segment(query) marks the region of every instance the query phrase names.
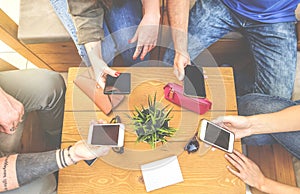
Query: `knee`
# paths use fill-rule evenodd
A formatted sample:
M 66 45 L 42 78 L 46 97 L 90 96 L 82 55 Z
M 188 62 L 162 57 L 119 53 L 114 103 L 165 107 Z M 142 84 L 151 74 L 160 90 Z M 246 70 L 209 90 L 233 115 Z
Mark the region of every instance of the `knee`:
M 46 100 L 47 100 L 47 104 L 51 106 L 52 103 L 56 102 L 61 99 L 64 99 L 66 88 L 64 80 L 60 74 L 56 72 L 45 70 L 40 70 L 39 74 L 38 72 L 38 77 L 40 77 L 36 80 L 39 80 L 41 84 L 38 84 L 38 87 L 36 87 L 37 93 L 42 94 Z
M 238 109 L 239 115 L 247 116 L 251 115 L 267 113 L 276 112 L 288 107 L 296 104 L 292 101 L 282 98 L 268 95 L 260 94 L 248 94 L 246 95 L 238 98 Z
M 276 143 L 276 140 L 271 136 L 273 135 L 267 134 L 260 134 L 258 135 L 253 135 L 246 137 L 242 138 L 242 143 L 247 145 L 258 146 L 267 145 Z

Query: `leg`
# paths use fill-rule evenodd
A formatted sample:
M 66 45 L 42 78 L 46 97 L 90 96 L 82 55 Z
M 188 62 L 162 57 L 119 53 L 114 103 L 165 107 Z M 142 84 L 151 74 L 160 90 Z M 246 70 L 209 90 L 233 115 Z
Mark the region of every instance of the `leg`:
M 296 45 L 297 43 L 294 22 L 271 24 L 264 24 L 250 21 L 246 21 L 244 26 L 245 32 L 245 36 L 249 41 L 251 50 L 252 50 L 256 68 L 255 87 L 255 92 L 260 93 L 283 97 L 289 99 L 291 98 L 293 88 L 296 69 Z
M 141 62 L 140 59 L 133 60 L 132 57 L 134 53 L 136 44 L 129 44 L 128 41 L 130 39 L 134 36 L 136 30 L 142 18 L 142 5 L 140 0 L 119 0 L 115 1 L 113 7 L 105 13 L 105 22 L 108 28 L 115 43 L 117 52 L 121 54 L 124 62 L 124 66 L 130 66 Z M 145 60 L 149 59 L 149 53 L 145 58 Z
M 229 32 L 239 27 L 234 19 L 232 14 L 228 8 L 224 4 L 219 1 L 214 0 L 210 1 L 204 1 L 198 0 L 190 11 L 189 18 L 188 33 L 188 52 L 192 61 L 205 49 Z M 168 49 L 164 57 L 164 61 L 169 64 L 173 65 L 174 54 L 174 50 Z
M 26 112 L 34 111 L 38 111 L 38 115 L 41 129 L 45 132 L 46 136 L 46 142 L 47 146 L 51 149 L 60 147 L 61 133 L 63 120 L 64 106 L 65 86 L 63 78 L 57 73 L 51 71 L 39 69 L 32 69 L 28 70 L 16 71 L 0 72 L 0 86 L 8 93 L 13 96 L 23 104 Z M 19 142 L 12 141 L 13 147 L 20 143 Z M 10 135 L 0 134 L 6 137 Z M 9 152 L 16 150 L 7 150 Z
M 71 37 L 77 48 L 79 54 L 82 58 L 86 65 L 90 66 L 90 63 L 84 45 L 79 45 L 77 40 L 76 29 L 73 22 L 71 17 L 68 11 L 67 1 L 65 0 L 50 0 L 50 2 L 60 20 L 63 24 L 66 29 L 69 33 Z
M 261 94 L 249 94 L 242 97 L 238 98 L 238 105 L 239 115 L 250 116 L 248 115 L 262 114 L 267 113 L 276 112 L 288 107 L 296 105 L 296 103 L 292 101 L 283 98 L 277 97 Z M 300 159 L 300 142 L 299 144 L 300 136 L 300 131 L 296 132 L 292 132 L 278 133 L 267 134 L 253 135 L 242 139 L 243 143 L 250 145 L 261 145 L 270 144 L 278 142 L 284 147 L 291 153 Z

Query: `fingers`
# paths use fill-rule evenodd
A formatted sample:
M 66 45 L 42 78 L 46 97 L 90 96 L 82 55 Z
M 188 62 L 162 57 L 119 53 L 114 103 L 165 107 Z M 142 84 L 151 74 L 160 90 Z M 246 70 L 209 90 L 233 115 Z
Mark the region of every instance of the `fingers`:
M 14 110 L 15 111 L 13 111 L 16 118 L 13 120 L 15 120 L 14 123 L 14 127 L 17 127 L 18 123 L 21 122 L 22 122 L 22 118 L 24 114 L 24 108 L 23 104 L 10 95 L 8 93 L 7 95 L 8 101 L 9 101 Z
M 144 58 L 147 54 L 149 52 L 149 48 L 151 48 L 147 45 L 146 44 L 143 48 L 143 50 L 140 57 L 141 60 L 144 60 Z
M 90 151 L 91 149 L 92 153 L 95 157 L 99 157 L 104 156 L 108 154 L 110 150 L 110 147 L 106 146 L 99 146 L 101 147 L 97 146 L 90 146 Z
M 137 46 L 133 56 L 133 59 L 136 60 L 137 58 L 141 53 L 143 49 L 143 46 Z
M 184 73 L 180 72 L 177 68 L 174 67 L 174 71 L 173 72 L 179 81 L 182 81 L 184 78 Z
M 240 178 L 241 178 L 241 174 L 240 173 L 236 171 L 232 168 L 229 166 L 227 166 L 227 168 L 231 173 Z
M 156 44 L 146 44 L 148 45 L 138 46 L 137 46 L 133 56 L 134 61 L 135 60 L 139 57 L 137 56 L 140 56 L 140 59 L 143 60 L 144 60 L 145 56 L 154 48 Z
M 226 154 L 225 157 L 228 161 L 229 162 L 236 168 L 240 171 L 243 170 L 243 166 L 244 166 L 242 161 L 233 153 L 234 154 Z
M 133 39 L 131 39 L 127 42 L 130 43 L 130 44 L 136 42 L 138 39 L 138 32 L 136 32 L 132 38 Z
M 103 72 L 104 74 L 108 74 L 114 77 L 117 77 L 121 74 L 120 73 L 114 70 L 109 67 L 106 67 Z

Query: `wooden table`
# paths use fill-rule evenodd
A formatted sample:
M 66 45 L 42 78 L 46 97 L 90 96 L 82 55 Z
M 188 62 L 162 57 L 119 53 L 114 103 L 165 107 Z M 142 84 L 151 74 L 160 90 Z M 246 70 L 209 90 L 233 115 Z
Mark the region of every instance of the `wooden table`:
M 97 160 L 93 166 L 89 167 L 83 161 L 75 165 L 59 171 L 58 193 L 142 193 L 146 193 L 145 187 L 139 165 L 174 155 L 177 155 L 183 176 L 184 182 L 153 191 L 153 193 L 210 193 L 238 194 L 245 193 L 245 184 L 236 177 L 229 173 L 225 166 L 229 164 L 224 157 L 224 152 L 219 150 L 209 151 L 203 156 L 198 153 L 189 154 L 182 149 L 186 143 L 193 135 L 197 128 L 199 120 L 203 118 L 212 119 L 222 115 L 237 115 L 237 109 L 233 75 L 231 68 L 204 68 L 208 77 L 206 81 L 207 98 L 211 100 L 213 104 L 212 109 L 203 115 L 199 115 L 172 104 L 173 108 L 172 114 L 174 118 L 170 121 L 170 125 L 179 129 L 175 136 L 171 138 L 167 144 L 158 146 L 156 150 L 151 150 L 150 145 L 143 143 L 135 143 L 136 137 L 128 125 L 126 125 L 125 141 L 125 154 L 118 154 L 112 151 L 106 156 Z M 142 104 L 146 105 L 147 95 L 157 93 L 157 97 L 165 105 L 170 103 L 163 98 L 163 87 L 166 83 L 171 82 L 180 83 L 173 74 L 173 69 L 166 67 L 131 67 L 127 68 L 115 68 L 121 72 L 127 72 L 131 73 L 131 94 L 125 97 L 124 101 L 108 116 L 105 115 L 72 83 L 77 74 L 84 70 L 83 68 L 69 68 L 64 121 L 62 140 L 62 147 L 66 147 L 83 138 L 86 138 L 89 121 L 93 119 L 97 119 L 101 118 L 109 120 L 116 115 L 120 115 L 123 123 L 130 123 L 125 114 L 131 114 L 135 106 Z M 235 142 L 235 149 L 241 150 L 241 142 Z

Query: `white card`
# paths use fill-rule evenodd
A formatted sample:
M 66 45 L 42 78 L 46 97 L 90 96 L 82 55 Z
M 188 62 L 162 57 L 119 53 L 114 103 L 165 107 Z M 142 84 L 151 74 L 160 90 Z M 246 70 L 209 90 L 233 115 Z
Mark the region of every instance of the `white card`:
M 183 182 L 183 178 L 180 167 L 178 161 L 177 156 L 172 156 L 167 158 L 142 165 L 141 166 L 142 173 L 146 188 L 147 192 L 160 188 L 171 185 L 176 183 Z

